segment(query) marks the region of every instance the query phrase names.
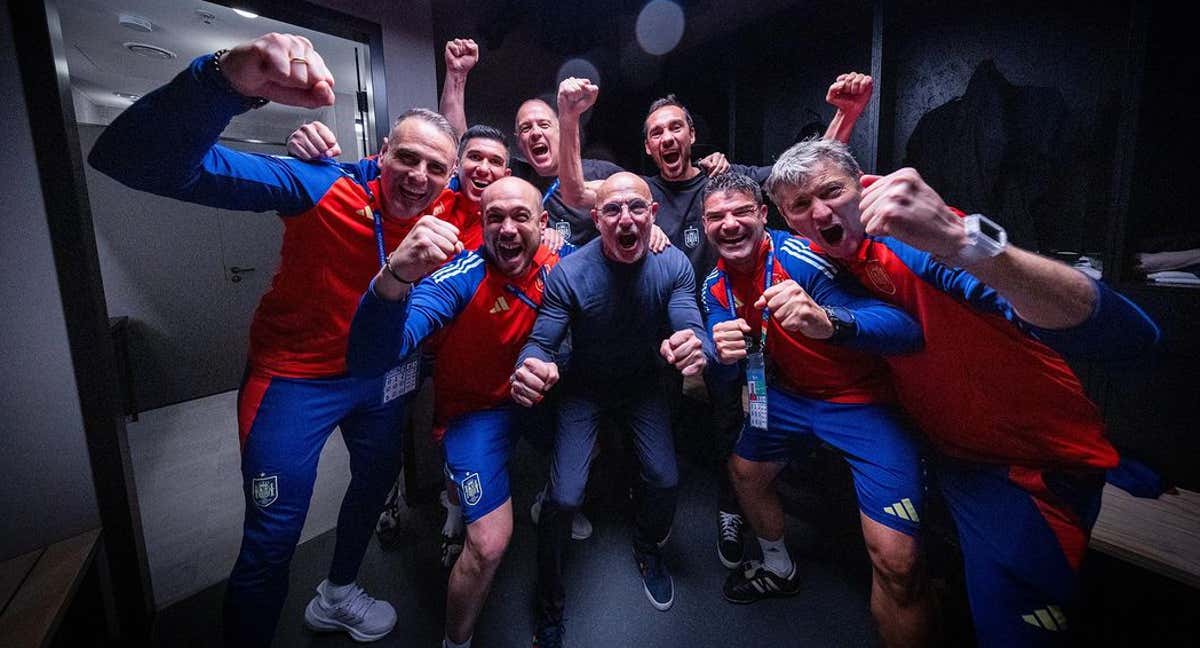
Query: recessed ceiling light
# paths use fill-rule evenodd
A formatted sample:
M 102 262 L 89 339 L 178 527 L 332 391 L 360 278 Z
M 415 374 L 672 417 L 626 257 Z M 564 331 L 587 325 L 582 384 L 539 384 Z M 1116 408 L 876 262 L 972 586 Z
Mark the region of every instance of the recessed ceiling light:
M 122 44 L 128 51 L 145 57 L 159 60 L 174 59 L 177 55 L 173 52 L 157 46 L 143 43 L 133 42 L 127 42 Z
M 237 14 L 245 18 L 252 19 L 257 18 L 258 14 L 242 9 L 234 8 L 233 11 Z
M 118 21 L 120 25 L 131 30 L 146 33 L 153 31 L 153 24 L 148 20 L 142 17 L 130 14 L 121 14 Z
M 132 101 L 140 99 L 141 95 L 129 93 L 114 91 L 112 94 L 120 98 L 125 99 Z
M 202 9 L 198 9 L 194 11 L 200 21 L 207 25 L 211 25 L 215 23 L 217 19 L 214 13 Z

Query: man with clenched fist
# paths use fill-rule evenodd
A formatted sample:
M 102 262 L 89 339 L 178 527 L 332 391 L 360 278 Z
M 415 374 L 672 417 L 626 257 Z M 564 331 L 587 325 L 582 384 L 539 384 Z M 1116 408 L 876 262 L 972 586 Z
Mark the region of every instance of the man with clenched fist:
M 634 436 L 643 482 L 637 507 L 634 549 L 646 593 L 655 609 L 668 610 L 674 602 L 673 582 L 660 552 L 668 538 L 674 515 L 678 474 L 666 402 L 658 384 L 659 363 L 664 361 L 686 376 L 702 372 L 712 354 L 696 303 L 693 272 L 685 256 L 671 247 L 658 254 L 647 253 L 656 208 L 645 180 L 624 171 L 610 177 L 599 187 L 593 218 L 601 236 L 562 261 L 549 276 L 539 318 L 512 375 L 511 397 L 520 404 L 531 407 L 561 380 L 557 433 L 552 461 L 549 493 L 539 525 L 537 643 L 544 647 L 561 645 L 565 594 L 561 578 L 562 555 L 573 512 L 582 501 L 600 417 L 612 414 L 628 422 Z M 562 367 L 556 350 L 569 331 L 572 343 L 571 357 Z
M 402 405 L 416 382 L 415 365 L 400 365 L 375 378 L 347 376 L 345 359 L 350 320 L 361 293 L 386 260 L 383 252 L 403 240 L 445 185 L 454 166 L 456 137 L 450 124 L 438 113 L 413 108 L 397 120 L 379 157 L 379 179 L 368 180 L 361 165 L 312 162 L 233 151 L 216 143 L 232 117 L 270 101 L 312 108 L 334 104 L 334 79 L 307 38 L 269 33 L 253 41 L 197 59 L 175 79 L 133 104 L 103 132 L 88 159 L 95 168 L 130 187 L 190 202 L 236 210 L 278 212 L 285 227 L 279 268 L 252 321 L 247 367 L 237 402 L 246 509 L 242 545 L 226 589 L 223 626 L 227 645 L 269 645 L 287 592 L 289 564 L 307 514 L 321 449 L 336 426 L 341 429 L 350 455 L 351 479 L 338 517 L 337 542 L 330 571 L 305 611 L 306 624 L 316 629 L 345 631 L 358 641 L 373 641 L 389 633 L 397 620 L 393 607 L 366 594 L 355 581 L 369 538 L 400 467 Z M 438 263 L 435 242 L 422 252 L 424 263 Z

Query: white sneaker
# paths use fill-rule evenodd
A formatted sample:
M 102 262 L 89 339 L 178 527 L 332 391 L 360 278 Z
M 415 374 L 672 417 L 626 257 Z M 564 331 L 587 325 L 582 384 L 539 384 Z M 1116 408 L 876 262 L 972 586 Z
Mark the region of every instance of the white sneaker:
M 317 596 L 312 599 L 305 609 L 305 623 L 311 629 L 321 631 L 345 631 L 357 642 L 369 642 L 377 640 L 388 634 L 394 628 L 397 618 L 395 610 L 389 603 L 372 598 L 362 588 L 355 584 L 349 594 L 339 601 L 332 601 L 328 595 L 328 590 L 332 587 L 326 579 L 316 587 Z
M 577 540 L 584 540 L 589 538 L 593 532 L 593 526 L 582 512 L 576 511 L 572 519 L 571 532 L 572 539 Z M 541 508 L 546 495 L 545 488 L 536 495 L 530 510 L 531 519 L 535 525 L 539 523 Z

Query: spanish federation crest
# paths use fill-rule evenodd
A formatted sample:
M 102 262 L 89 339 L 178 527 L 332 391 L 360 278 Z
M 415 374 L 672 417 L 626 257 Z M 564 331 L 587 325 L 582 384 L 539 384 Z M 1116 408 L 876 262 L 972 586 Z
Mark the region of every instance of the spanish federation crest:
M 885 294 L 892 295 L 896 294 L 896 287 L 881 264 L 876 260 L 870 260 L 866 267 L 866 274 L 876 288 Z
M 469 506 L 474 506 L 480 502 L 482 495 L 482 488 L 479 473 L 467 473 L 466 477 L 463 481 L 461 486 L 464 503 Z
M 278 496 L 278 475 L 269 476 L 261 475 L 252 479 L 251 490 L 251 495 L 256 505 L 260 508 L 266 508 L 277 500 Z
M 570 223 L 564 220 L 554 224 L 556 231 L 565 239 L 570 239 L 572 232 Z
M 694 248 L 698 246 L 700 242 L 700 238 L 699 229 L 694 225 L 684 229 L 684 245 L 689 248 Z

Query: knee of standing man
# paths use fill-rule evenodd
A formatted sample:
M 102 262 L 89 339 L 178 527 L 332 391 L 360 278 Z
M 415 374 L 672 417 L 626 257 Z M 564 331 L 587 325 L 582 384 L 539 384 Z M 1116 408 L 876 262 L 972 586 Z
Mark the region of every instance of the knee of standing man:
M 506 552 L 510 540 L 512 530 L 511 525 L 494 525 L 477 529 L 480 525 L 476 524 L 468 528 L 468 539 L 465 550 L 472 552 L 482 566 L 491 567 L 498 565 Z
M 672 456 L 672 460 L 660 462 L 659 465 L 647 465 L 642 467 L 642 475 L 644 480 L 649 487 L 659 489 L 673 489 L 677 487 L 678 483 L 678 467 Z
M 867 549 L 880 585 L 886 589 L 892 599 L 902 604 L 907 603 L 919 598 L 923 583 L 924 574 L 920 559 L 918 543 L 915 538 L 897 533 L 892 533 L 882 537 L 872 537 L 866 538 Z

